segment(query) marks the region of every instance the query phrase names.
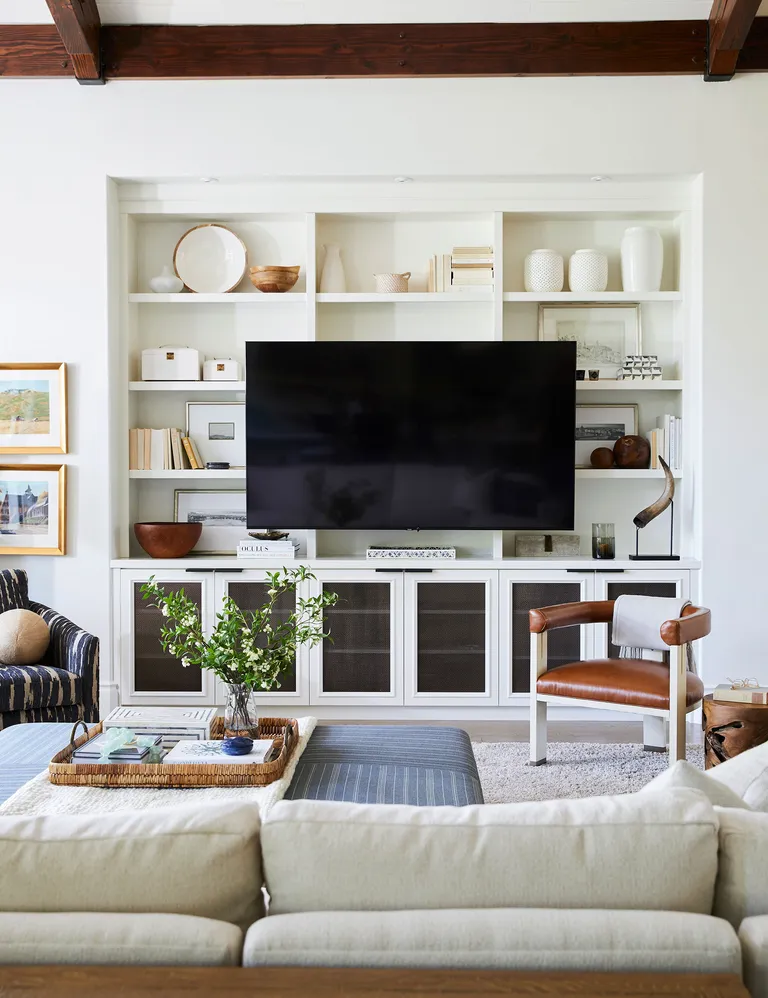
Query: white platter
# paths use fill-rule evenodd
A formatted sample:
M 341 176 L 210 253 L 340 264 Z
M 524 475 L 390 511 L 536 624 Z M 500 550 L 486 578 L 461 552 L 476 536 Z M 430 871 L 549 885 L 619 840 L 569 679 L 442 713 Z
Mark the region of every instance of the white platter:
M 191 291 L 206 294 L 226 293 L 232 291 L 244 277 L 247 265 L 247 254 L 245 245 L 239 237 L 229 229 L 217 223 L 207 223 L 191 229 L 181 237 L 174 252 L 174 267 L 178 276 Z

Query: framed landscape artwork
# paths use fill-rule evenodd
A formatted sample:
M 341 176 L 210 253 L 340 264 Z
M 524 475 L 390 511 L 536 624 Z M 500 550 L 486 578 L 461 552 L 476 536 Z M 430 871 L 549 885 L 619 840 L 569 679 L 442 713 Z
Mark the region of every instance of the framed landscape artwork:
M 223 555 L 236 553 L 239 540 L 247 538 L 246 494 L 245 490 L 175 490 L 175 521 L 203 523 L 202 533 L 193 550 L 197 554 Z
M 246 462 L 245 403 L 237 401 L 228 402 L 187 402 L 187 435 L 193 439 L 198 448 L 203 462 L 228 462 L 231 467 L 244 467 Z
M 636 434 L 638 425 L 638 406 L 634 404 L 595 404 L 593 405 L 576 405 L 575 450 L 576 468 L 591 468 L 590 456 L 597 447 L 607 447 L 612 449 L 616 441 L 622 436 Z
M 67 452 L 67 422 L 66 367 L 64 363 L 46 364 L 0 364 L 0 454 L 38 454 Z
M 27 465 L 0 465 L 0 556 L 35 555 L 64 555 L 66 548 L 66 469 L 64 465 Z
M 539 305 L 539 340 L 577 342 L 577 369 L 598 370 L 600 379 L 615 379 L 627 355 L 642 354 L 640 323 L 640 306 L 636 304 L 625 306 L 593 305 Z

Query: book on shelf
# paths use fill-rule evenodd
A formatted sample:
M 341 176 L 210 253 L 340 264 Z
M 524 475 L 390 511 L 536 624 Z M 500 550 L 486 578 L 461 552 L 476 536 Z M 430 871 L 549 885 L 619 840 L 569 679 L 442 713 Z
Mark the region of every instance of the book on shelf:
M 659 458 L 663 458 L 672 470 L 679 470 L 682 466 L 682 421 L 680 417 L 667 414 L 657 417 L 657 426 L 648 433 L 648 438 L 651 448 L 651 461 L 650 465 L 652 469 L 661 469 Z
M 150 471 L 183 470 L 203 467 L 193 440 L 182 436 L 182 432 L 176 428 L 151 429 L 147 428 L 132 428 L 129 432 L 129 470 Z
M 718 684 L 713 691 L 713 699 L 719 701 L 766 705 L 768 705 L 768 687 L 764 686 L 740 687 L 734 689 L 730 684 Z

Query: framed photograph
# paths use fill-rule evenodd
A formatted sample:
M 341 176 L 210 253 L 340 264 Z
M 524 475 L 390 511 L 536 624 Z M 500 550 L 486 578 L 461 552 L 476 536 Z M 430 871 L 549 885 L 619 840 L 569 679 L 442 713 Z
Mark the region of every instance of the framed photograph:
M 616 440 L 625 435 L 635 435 L 638 431 L 638 406 L 634 404 L 613 405 L 609 404 L 597 404 L 593 405 L 576 405 L 575 447 L 575 462 L 577 468 L 591 468 L 590 458 L 592 451 L 603 446 L 612 448 Z
M 196 522 L 204 524 L 201 535 L 193 550 L 198 554 L 221 555 L 236 553 L 238 542 L 247 537 L 246 494 L 245 490 L 176 490 L 174 516 L 175 522 Z
M 232 468 L 245 468 L 246 458 L 245 412 L 245 402 L 187 402 L 187 436 L 191 437 L 197 446 L 204 464 L 210 462 L 228 462 Z
M 642 353 L 641 341 L 640 308 L 639 304 L 625 306 L 605 305 L 539 305 L 539 340 L 577 342 L 577 368 L 590 371 L 599 370 L 599 379 L 615 379 L 626 356 Z
M 27 465 L 0 465 L 0 556 L 37 555 L 64 555 L 66 548 L 66 467 L 62 465 Z
M 46 454 L 67 452 L 67 422 L 66 367 L 64 363 L 45 364 L 0 364 L 0 454 Z

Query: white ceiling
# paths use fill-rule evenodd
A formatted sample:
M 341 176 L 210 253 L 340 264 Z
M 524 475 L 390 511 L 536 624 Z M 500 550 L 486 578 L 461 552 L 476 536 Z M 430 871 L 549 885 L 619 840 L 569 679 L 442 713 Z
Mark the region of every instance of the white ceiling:
M 303 23 L 459 22 L 487 21 L 494 22 L 630 21 L 686 19 L 706 19 L 712 6 L 712 0 L 97 0 L 103 23 L 238 24 Z M 0 0 L 0 23 L 51 23 L 51 17 L 44 0 Z M 763 0 L 760 12 L 768 16 L 768 0 Z

